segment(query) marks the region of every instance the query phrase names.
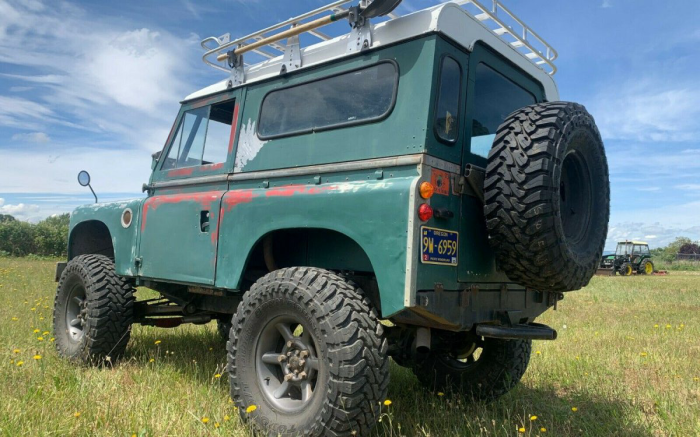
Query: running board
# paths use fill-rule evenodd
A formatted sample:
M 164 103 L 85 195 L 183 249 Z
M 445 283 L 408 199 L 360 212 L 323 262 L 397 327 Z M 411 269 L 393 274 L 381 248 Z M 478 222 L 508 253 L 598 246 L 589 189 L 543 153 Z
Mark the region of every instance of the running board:
M 537 323 L 529 324 L 518 324 L 510 326 L 483 324 L 476 327 L 476 336 L 513 340 L 518 339 L 545 340 L 555 340 L 557 337 L 557 331 L 548 326 Z

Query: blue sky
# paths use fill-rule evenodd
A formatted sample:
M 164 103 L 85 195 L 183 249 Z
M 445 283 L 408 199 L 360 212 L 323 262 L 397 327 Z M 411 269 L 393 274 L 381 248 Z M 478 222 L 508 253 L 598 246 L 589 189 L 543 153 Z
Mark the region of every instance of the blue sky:
M 280 1 L 216 0 L 199 3 L 190 0 L 150 1 L 139 0 L 78 2 L 29 0 L 14 1 L 0 0 L 0 211 L 31 222 L 91 201 L 92 196 L 75 182 L 78 171 L 86 168 L 93 176 L 93 185 L 103 201 L 140 195 L 141 184 L 149 178 L 151 152 L 161 149 L 178 109 L 178 101 L 188 94 L 225 77 L 201 63 L 200 39 L 229 32 L 234 38 L 325 4 L 319 0 Z M 623 0 L 562 1 L 558 0 L 505 0 L 507 5 L 559 51 L 557 81 L 562 100 L 582 102 L 595 117 L 605 140 L 611 173 L 612 211 L 608 249 L 619 238 L 644 238 L 653 246 L 664 245 L 680 234 L 700 240 L 700 91 L 698 85 L 700 29 L 694 20 L 700 17 L 700 2 L 693 0 L 667 2 Z M 396 12 L 405 14 L 440 2 L 427 0 L 405 0 Z M 346 28 L 338 27 L 327 32 L 335 35 Z

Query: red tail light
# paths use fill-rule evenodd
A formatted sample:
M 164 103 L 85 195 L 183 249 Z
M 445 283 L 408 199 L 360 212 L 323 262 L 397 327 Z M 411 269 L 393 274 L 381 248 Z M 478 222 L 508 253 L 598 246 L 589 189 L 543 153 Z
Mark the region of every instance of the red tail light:
M 433 209 L 427 204 L 421 204 L 418 210 L 418 214 L 419 218 L 423 221 L 427 221 L 433 217 Z

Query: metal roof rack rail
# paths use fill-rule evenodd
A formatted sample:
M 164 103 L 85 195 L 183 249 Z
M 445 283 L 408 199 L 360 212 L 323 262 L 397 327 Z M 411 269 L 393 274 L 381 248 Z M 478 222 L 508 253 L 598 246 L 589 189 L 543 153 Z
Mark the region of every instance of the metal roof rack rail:
M 371 35 L 369 19 L 384 15 L 389 15 L 402 0 L 361 0 L 357 6 L 345 7 L 356 0 L 338 0 L 327 5 L 232 41 L 229 33 L 218 37 L 209 37 L 201 41 L 201 45 L 206 51 L 202 58 L 205 64 L 222 71 L 231 72 L 229 86 L 238 85 L 245 82 L 245 65 L 242 57 L 244 53 L 253 52 L 269 59 L 284 55 L 284 61 L 281 71 L 283 73 L 300 68 L 302 63 L 299 42 L 299 34 L 306 33 L 324 41 L 332 39 L 317 29 L 346 18 L 350 21 L 352 35 L 346 52 L 351 53 L 371 47 Z M 218 62 L 226 61 L 231 70 L 213 62 L 209 58 L 215 54 Z M 270 33 L 287 27 L 289 28 L 278 33 Z M 279 44 L 282 39 L 287 40 L 285 45 Z
M 332 38 L 318 30 L 319 28 L 347 18 L 351 26 L 351 35 L 348 41 L 346 53 L 350 54 L 372 47 L 372 35 L 369 19 L 381 16 L 399 18 L 391 12 L 400 4 L 402 0 L 360 0 L 356 6 L 347 5 L 359 0 L 337 0 L 327 5 L 232 41 L 229 33 L 218 37 L 208 37 L 200 42 L 205 51 L 203 58 L 204 63 L 214 68 L 232 74 L 227 86 L 231 87 L 245 82 L 246 66 L 243 60 L 243 53 L 253 52 L 269 60 L 283 55 L 283 61 L 280 73 L 296 70 L 302 66 L 299 36 L 305 33 L 325 42 Z M 553 62 L 557 57 L 557 53 L 552 47 L 498 0 L 491 0 L 491 8 L 484 6 L 477 0 L 455 0 L 454 3 L 461 6 L 488 30 L 504 40 L 518 53 L 552 76 L 557 70 Z M 228 69 L 210 59 L 214 55 L 217 62 L 227 62 Z M 285 44 L 279 42 L 286 38 Z
M 498 0 L 491 0 L 491 8 L 482 5 L 478 0 L 456 0 L 457 4 L 464 6 L 473 5 L 476 10 L 476 14 L 468 9 L 466 10 L 489 30 L 506 41 L 515 50 L 551 75 L 555 74 L 557 69 L 553 62 L 557 58 L 558 54 L 555 49 Z M 507 23 L 504 19 L 512 23 L 513 25 Z M 549 68 L 548 72 L 545 66 Z

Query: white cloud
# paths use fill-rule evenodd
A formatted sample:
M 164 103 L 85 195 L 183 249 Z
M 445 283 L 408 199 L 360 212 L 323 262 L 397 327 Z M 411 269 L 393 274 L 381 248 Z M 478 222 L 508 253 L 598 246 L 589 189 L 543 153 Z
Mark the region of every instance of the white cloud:
M 591 106 L 591 111 L 595 116 L 599 128 L 604 139 L 631 140 L 643 142 L 680 142 L 697 140 L 700 130 L 697 120 L 700 115 L 700 91 L 693 85 L 684 85 L 647 79 L 616 85 L 616 91 L 607 90 L 599 96 Z
M 16 218 L 21 220 L 38 221 L 41 217 L 37 216 L 37 213 L 39 213 L 39 207 L 35 205 L 31 205 L 20 203 L 15 205 L 9 204 L 5 205 L 5 200 L 2 198 L 0 198 L 0 214 L 7 214 L 11 215 Z
M 0 0 L 0 62 L 18 66 L 22 74 L 4 73 L 3 76 L 44 88 L 33 100 L 0 96 L 0 125 L 29 130 L 38 130 L 41 124 L 66 125 L 97 133 L 117 135 L 112 137 L 126 146 L 146 148 L 152 151 L 160 148 L 178 108 L 178 101 L 193 90 L 184 80 L 196 73 L 194 65 L 200 55 L 196 38 L 189 34 L 178 36 L 159 29 L 129 28 L 123 22 L 97 16 L 89 16 L 78 7 L 65 3 L 54 2 L 10 3 Z M 76 136 L 76 142 L 85 144 Z
M 601 6 L 601 8 L 611 8 L 612 6 L 611 0 L 603 0 Z
M 679 184 L 681 185 L 676 185 L 674 188 L 681 190 L 694 191 L 700 191 L 700 184 Z
M 14 134 L 11 138 L 12 140 L 17 141 L 33 143 L 47 143 L 51 141 L 50 137 L 46 133 L 42 132 L 33 132 L 29 133 L 22 133 Z

